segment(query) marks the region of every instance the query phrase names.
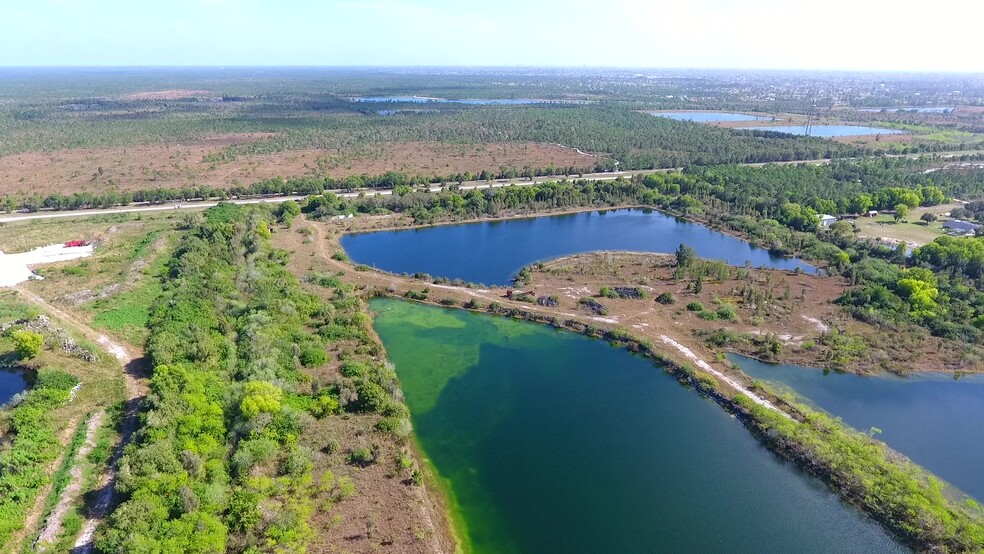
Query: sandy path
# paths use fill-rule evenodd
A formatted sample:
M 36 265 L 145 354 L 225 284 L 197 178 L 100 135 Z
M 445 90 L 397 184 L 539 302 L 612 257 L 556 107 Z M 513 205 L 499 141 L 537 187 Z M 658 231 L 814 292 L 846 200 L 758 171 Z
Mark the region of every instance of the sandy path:
M 146 384 L 134 374 L 142 358 L 142 353 L 116 341 L 92 328 L 74 316 L 49 303 L 38 295 L 21 286 L 15 288 L 22 297 L 38 306 L 51 315 L 74 329 L 78 333 L 100 345 L 124 366 L 123 373 L 127 399 L 126 413 L 121 434 L 121 439 L 114 452 L 106 472 L 100 480 L 96 499 L 89 511 L 73 550 L 74 553 L 91 553 L 94 547 L 93 538 L 100 522 L 107 516 L 113 497 L 116 479 L 116 466 L 125 446 L 129 443 L 137 427 L 139 400 L 146 394 Z M 61 504 L 72 501 L 63 497 L 55 511 L 68 509 Z
M 61 530 L 64 517 L 67 513 L 73 500 L 77 498 L 81 491 L 83 475 L 80 464 L 95 447 L 95 433 L 103 422 L 104 412 L 97 412 L 88 421 L 84 443 L 77 453 L 73 466 L 70 471 L 70 483 L 63 491 L 55 508 L 45 522 L 44 526 L 35 543 L 35 552 L 42 552 L 56 541 Z

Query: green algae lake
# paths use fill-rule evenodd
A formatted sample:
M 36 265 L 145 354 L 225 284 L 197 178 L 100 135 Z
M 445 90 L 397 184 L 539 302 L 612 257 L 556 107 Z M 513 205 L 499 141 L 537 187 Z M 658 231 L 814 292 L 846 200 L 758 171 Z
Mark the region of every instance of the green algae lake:
M 447 492 L 448 502 L 466 550 L 478 553 L 609 552 L 907 552 L 875 522 L 843 503 L 820 482 L 768 452 L 740 423 L 712 401 L 683 386 L 651 361 L 594 339 L 542 325 L 493 316 L 386 299 L 372 300 L 376 329 L 399 376 L 414 423 L 416 441 Z

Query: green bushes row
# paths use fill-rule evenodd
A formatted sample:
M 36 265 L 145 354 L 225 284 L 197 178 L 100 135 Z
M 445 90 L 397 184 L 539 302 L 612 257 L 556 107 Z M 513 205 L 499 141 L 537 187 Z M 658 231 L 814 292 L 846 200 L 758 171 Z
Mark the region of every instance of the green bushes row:
M 11 439 L 9 446 L 0 451 L 0 545 L 6 544 L 12 534 L 24 525 L 26 512 L 34 503 L 39 490 L 50 481 L 46 466 L 58 456 L 59 444 L 51 419 L 51 412 L 70 400 L 72 388 L 80 381 L 73 376 L 58 370 L 43 369 L 39 371 L 36 385 L 28 391 L 21 402 L 2 416 L 2 424 Z

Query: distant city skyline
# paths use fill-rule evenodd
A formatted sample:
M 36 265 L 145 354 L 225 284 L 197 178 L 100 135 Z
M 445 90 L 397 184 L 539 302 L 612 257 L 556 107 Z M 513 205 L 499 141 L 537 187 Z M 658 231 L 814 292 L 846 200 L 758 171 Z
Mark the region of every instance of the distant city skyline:
M 984 72 L 984 60 L 975 41 L 982 9 L 965 0 L 940 0 L 915 11 L 890 0 L 830 0 L 821 4 L 793 3 L 780 0 L 701 0 L 694 2 L 659 0 L 497 0 L 494 4 L 447 0 L 185 0 L 134 2 L 119 0 L 0 0 L 5 22 L 0 39 L 0 66 L 463 66 L 616 67 L 947 72 Z

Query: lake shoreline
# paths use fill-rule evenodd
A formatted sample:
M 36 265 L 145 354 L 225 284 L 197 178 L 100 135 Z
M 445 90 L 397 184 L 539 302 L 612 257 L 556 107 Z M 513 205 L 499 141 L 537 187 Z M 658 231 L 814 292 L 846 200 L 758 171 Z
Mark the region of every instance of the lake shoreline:
M 816 449 L 821 445 L 838 447 L 835 452 L 848 457 L 855 446 L 867 455 L 877 455 L 878 467 L 886 466 L 906 479 L 918 479 L 920 484 L 930 480 L 920 468 L 913 469 L 900 454 L 888 457 L 884 444 L 828 420 L 802 406 L 794 405 L 766 390 L 767 394 L 791 419 L 771 415 L 769 410 L 760 409 L 743 395 L 723 392 L 721 384 L 714 376 L 696 369 L 674 358 L 670 359 L 681 377 L 709 395 L 718 395 L 718 400 L 727 409 L 741 412 L 748 426 L 766 446 L 782 457 L 795 462 L 806 471 L 818 477 L 846 501 L 857 505 L 908 543 L 922 549 L 934 547 L 936 539 L 910 533 L 904 526 L 912 523 L 907 521 L 897 524 L 898 512 L 880 512 L 877 506 L 865 500 L 888 502 L 858 487 L 858 479 L 838 465 L 836 460 L 823 458 L 825 451 Z M 469 304 L 478 311 L 492 310 L 500 314 L 557 326 L 569 322 L 575 331 L 608 340 L 624 342 L 628 347 L 659 361 L 670 356 L 655 350 L 653 343 L 637 340 L 632 334 L 590 316 L 559 313 L 534 305 L 524 305 L 499 297 L 498 292 L 461 287 L 443 286 L 439 289 L 448 296 L 422 294 L 428 304 L 447 306 L 446 299 L 456 306 Z M 306 249 L 314 256 L 320 251 L 323 261 L 346 281 L 362 289 L 364 295 L 402 297 L 408 291 L 426 289 L 435 285 L 402 276 L 375 271 L 369 268 L 358 269 L 351 263 L 331 258 L 332 252 L 338 252 L 337 229 L 328 237 L 324 236 L 327 226 L 315 223 L 315 233 Z M 753 386 L 747 376 L 732 369 L 727 373 L 739 376 L 748 387 Z M 688 343 L 696 345 L 691 337 L 674 333 Z M 924 483 L 916 489 L 930 495 Z M 943 542 L 960 539 L 958 537 L 940 537 Z M 948 513 L 957 509 L 951 506 L 939 508 Z M 706 346 L 700 346 L 698 350 L 707 352 Z M 867 468 L 867 461 L 858 467 Z
M 561 321 L 553 317 L 515 308 L 479 309 L 445 305 L 436 301 L 409 299 L 377 290 L 375 295 L 450 309 L 492 314 L 547 325 L 605 341 L 652 360 L 684 385 L 709 398 L 738 419 L 760 443 L 780 458 L 793 463 L 803 472 L 821 481 L 845 502 L 879 523 L 894 536 L 917 551 L 946 548 L 954 541 L 960 543 L 960 536 L 930 542 L 911 528 L 899 524 L 895 519 L 899 515 L 880 509 L 881 498 L 872 498 L 873 491 L 860 483 L 854 482 L 844 469 L 817 459 L 820 455 L 807 441 L 798 441 L 795 434 L 776 436 L 776 428 L 761 412 L 770 411 L 787 418 L 802 429 L 811 429 L 820 436 L 826 435 L 828 421 L 815 425 L 817 414 L 805 406 L 788 401 L 762 384 L 756 382 L 749 385 L 766 398 L 765 402 L 753 402 L 744 394 L 731 395 L 723 390 L 715 376 L 693 366 L 690 361 L 681 364 L 674 356 L 665 356 L 651 343 L 617 331 L 601 331 L 592 325 L 570 319 Z M 888 463 L 905 472 L 915 471 L 921 478 L 934 479 L 931 473 L 914 464 L 905 456 L 869 436 L 849 428 L 838 422 L 832 422 L 842 435 L 882 451 Z M 955 505 L 950 505 L 948 511 L 971 516 Z M 748 375 L 738 371 L 746 380 Z
M 531 223 L 537 220 L 548 221 L 555 217 L 589 214 L 621 216 L 646 214 L 654 218 L 649 221 L 640 220 L 637 226 L 628 227 L 622 222 L 613 222 L 609 225 L 599 220 L 587 219 L 584 225 L 592 225 L 596 233 L 564 239 L 588 244 L 572 244 L 558 248 L 522 245 L 519 249 L 522 253 L 509 256 L 517 259 L 502 260 L 517 265 L 516 271 L 536 262 L 591 251 L 630 251 L 647 252 L 648 242 L 640 233 L 648 231 L 659 233 L 657 241 L 672 242 L 650 252 L 673 254 L 681 242 L 686 242 L 684 235 L 705 233 L 695 245 L 702 258 L 724 261 L 737 268 L 751 262 L 751 267 L 771 267 L 778 270 L 795 270 L 798 266 L 802 272 L 812 274 L 822 271 L 824 263 L 804 258 L 777 254 L 737 231 L 703 219 L 660 208 L 633 203 L 599 206 L 581 206 L 556 210 L 509 212 L 504 215 L 420 223 L 403 214 L 340 219 L 344 229 L 338 240 L 346 254 L 354 262 L 398 274 L 426 273 L 451 280 L 509 287 L 516 273 L 505 279 L 497 275 L 492 281 L 461 274 L 461 270 L 430 268 L 423 264 L 414 269 L 406 268 L 406 261 L 398 262 L 406 248 L 396 246 L 380 260 L 370 260 L 364 251 L 368 235 L 381 233 L 376 242 L 405 243 L 411 237 L 399 234 L 403 231 L 424 231 L 453 227 L 459 227 L 458 233 L 463 233 L 472 226 L 521 221 Z M 522 241 L 552 241 L 550 233 L 562 232 L 558 229 L 544 228 L 545 236 L 523 236 Z M 615 225 L 632 229 L 635 236 L 611 235 L 618 229 Z M 609 236 L 621 244 L 611 247 L 594 244 Z M 718 235 L 739 241 L 740 245 L 723 243 Z M 427 235 L 415 239 L 433 242 L 433 236 Z M 734 254 L 735 249 L 743 249 L 745 256 Z M 702 245 L 706 245 L 708 252 L 701 252 Z M 560 219 L 553 226 L 563 225 Z M 520 227 L 509 231 L 519 232 Z M 697 227 L 688 229 L 689 224 Z

